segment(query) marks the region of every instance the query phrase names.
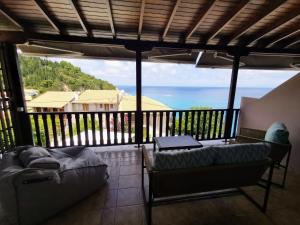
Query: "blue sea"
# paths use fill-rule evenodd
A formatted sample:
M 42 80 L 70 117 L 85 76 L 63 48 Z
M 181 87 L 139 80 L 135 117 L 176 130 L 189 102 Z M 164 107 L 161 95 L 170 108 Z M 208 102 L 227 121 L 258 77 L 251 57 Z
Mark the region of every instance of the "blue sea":
M 210 107 L 216 109 L 222 109 L 227 108 L 227 104 L 229 92 L 229 88 L 225 87 L 173 87 L 151 86 L 142 86 L 142 95 L 152 98 L 161 102 L 167 105 L 173 109 L 188 109 L 194 106 L 203 106 Z M 272 88 L 237 88 L 235 100 L 235 108 L 239 108 L 240 106 L 241 97 L 250 97 L 259 98 L 263 96 L 269 92 Z M 124 90 L 127 94 L 135 95 L 135 86 L 118 86 L 118 90 Z

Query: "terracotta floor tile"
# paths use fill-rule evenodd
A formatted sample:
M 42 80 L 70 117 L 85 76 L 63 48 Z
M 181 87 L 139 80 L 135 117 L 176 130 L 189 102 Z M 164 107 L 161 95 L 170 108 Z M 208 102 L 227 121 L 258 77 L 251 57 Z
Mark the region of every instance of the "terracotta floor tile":
M 118 174 L 123 175 L 128 175 L 141 174 L 141 166 L 139 165 L 131 165 L 129 166 L 120 166 L 120 173 Z
M 115 215 L 116 209 L 114 208 L 111 208 L 107 209 L 103 209 L 102 213 L 101 224 L 102 225 L 114 225 L 115 223 Z
M 118 192 L 117 206 L 123 206 L 132 205 L 141 204 L 142 202 L 142 197 L 141 193 L 140 188 L 127 188 L 125 189 L 119 189 Z
M 119 186 L 120 190 L 121 188 L 125 188 L 140 187 L 141 185 L 141 176 L 139 175 L 127 175 L 123 176 L 119 176 Z
M 134 206 L 118 207 L 116 210 L 116 225 L 143 225 L 144 223 L 144 219 L 143 206 L 139 205 L 136 205 Z

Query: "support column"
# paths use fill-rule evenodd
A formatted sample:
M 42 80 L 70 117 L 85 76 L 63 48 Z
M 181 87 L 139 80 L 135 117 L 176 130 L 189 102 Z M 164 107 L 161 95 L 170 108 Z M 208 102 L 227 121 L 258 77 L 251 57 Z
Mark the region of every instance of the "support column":
M 136 107 L 135 126 L 135 131 L 136 141 L 139 147 L 142 142 L 143 134 L 143 126 L 142 107 L 142 52 L 139 48 L 137 51 L 136 49 Z
M 230 88 L 229 93 L 227 110 L 225 126 L 225 140 L 229 139 L 231 135 L 232 130 L 230 129 L 232 128 L 233 114 L 234 103 L 236 91 L 237 82 L 239 67 L 240 59 L 240 55 L 234 55 L 234 58 L 232 70 Z
M 15 139 L 16 145 L 32 145 L 33 141 L 32 130 L 30 120 L 26 113 L 26 110 L 22 79 L 20 72 L 18 58 L 16 49 L 15 45 L 7 43 L 2 44 L 4 68 L 4 77 L 8 85 L 7 95 L 9 96 L 11 100 L 10 105 L 11 103 L 11 114 L 12 124 L 14 129 Z

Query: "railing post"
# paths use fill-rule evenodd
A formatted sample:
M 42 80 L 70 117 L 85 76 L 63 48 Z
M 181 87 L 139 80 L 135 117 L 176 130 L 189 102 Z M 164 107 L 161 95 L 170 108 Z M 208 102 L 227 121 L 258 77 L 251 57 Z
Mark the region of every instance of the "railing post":
M 143 136 L 143 124 L 142 105 L 142 51 L 139 49 L 137 49 L 136 52 L 136 105 L 135 124 L 135 133 L 136 141 L 139 147 L 142 142 Z
M 24 97 L 24 93 L 22 85 L 22 78 L 20 72 L 17 53 L 15 45 L 7 43 L 2 44 L 3 49 L 4 73 L 4 79 L 6 79 L 8 86 L 8 90 L 6 90 L 7 94 L 11 97 L 12 101 L 11 102 L 11 117 L 13 125 L 15 136 L 16 145 L 29 145 L 33 144 L 33 140 L 32 131 L 30 120 L 26 113 L 26 107 Z
M 231 130 L 233 118 L 233 112 L 235 96 L 237 83 L 238 74 L 240 59 L 240 55 L 236 54 L 235 53 L 234 57 L 232 69 L 231 80 L 229 93 L 227 111 L 226 115 L 225 130 L 225 140 L 229 139 L 231 135 Z

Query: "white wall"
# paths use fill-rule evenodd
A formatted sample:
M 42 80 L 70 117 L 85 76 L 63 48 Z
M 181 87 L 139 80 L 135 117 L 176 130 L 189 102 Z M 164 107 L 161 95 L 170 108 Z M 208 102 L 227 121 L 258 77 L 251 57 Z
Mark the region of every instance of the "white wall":
M 267 130 L 268 128 L 273 122 L 278 121 L 283 122 L 287 127 L 290 133 L 290 141 L 292 145 L 292 152 L 290 164 L 290 169 L 297 170 L 295 171 L 300 172 L 300 74 L 298 74 L 292 78 L 281 85 L 274 89 L 266 95 L 259 99 L 251 98 L 242 98 L 241 105 L 241 112 L 239 122 L 239 126 L 242 127 L 257 129 Z

